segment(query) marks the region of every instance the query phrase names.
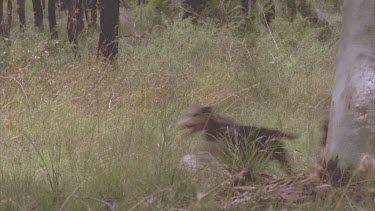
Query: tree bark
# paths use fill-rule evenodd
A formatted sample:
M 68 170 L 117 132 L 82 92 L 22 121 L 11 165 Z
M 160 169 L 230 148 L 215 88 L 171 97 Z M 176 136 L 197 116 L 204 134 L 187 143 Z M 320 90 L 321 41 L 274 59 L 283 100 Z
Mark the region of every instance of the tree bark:
M 142 4 L 146 4 L 147 3 L 146 0 L 138 0 L 137 3 L 138 7 L 139 6 Z
M 375 0 L 346 0 L 344 4 L 343 25 L 341 37 L 339 53 L 336 66 L 333 95 L 332 99 L 328 132 L 327 143 L 323 152 L 321 162 L 324 171 L 320 176 L 324 178 L 330 178 L 335 181 L 346 175 L 355 166 L 360 162 L 364 154 L 375 157 L 375 44 Z
M 119 15 L 119 0 L 101 0 L 100 3 L 100 36 L 98 46 L 98 50 L 97 57 L 102 56 L 107 59 L 111 61 L 115 60 L 117 58 L 118 50 L 118 37 Z
M 55 0 L 48 0 L 48 13 L 49 27 L 51 35 L 51 39 L 56 39 L 58 38 L 58 34 L 56 26 L 56 15 L 55 13 L 56 9 L 56 5 Z
M 25 0 L 17 0 L 17 4 L 18 6 L 17 11 L 19 18 L 20 25 L 20 29 L 23 33 L 26 25 L 25 12 Z
M 12 8 L 13 10 L 12 0 L 8 0 L 7 3 L 7 33 L 9 37 L 12 21 Z
M 73 44 L 73 51 L 75 55 L 78 55 L 78 38 L 79 34 L 83 31 L 84 27 L 83 16 L 83 12 L 81 0 L 70 0 L 68 4 L 68 14 L 67 29 L 68 39 L 71 44 Z
M 5 25 L 3 19 L 3 1 L 0 2 L 0 12 L 1 10 L 0 19 L 0 35 L 4 36 L 5 37 L 9 37 L 10 30 L 12 21 L 12 2 L 11 0 L 7 0 L 6 20 L 6 21 Z
M 3 25 L 3 0 L 0 0 L 0 34 L 1 36 L 4 32 Z
M 90 28 L 97 28 L 97 2 L 98 4 L 97 0 L 90 0 L 89 3 L 89 5 L 91 16 L 90 22 L 88 26 Z
M 41 0 L 32 0 L 34 16 L 34 25 L 39 28 L 43 28 L 43 10 Z
M 249 0 L 243 0 L 241 1 L 242 5 L 242 12 L 245 17 L 249 16 L 248 15 L 249 9 Z
M 82 6 L 84 13 L 85 18 L 87 26 L 90 24 L 90 18 L 89 13 L 88 9 L 89 11 L 88 4 L 88 0 L 82 0 Z

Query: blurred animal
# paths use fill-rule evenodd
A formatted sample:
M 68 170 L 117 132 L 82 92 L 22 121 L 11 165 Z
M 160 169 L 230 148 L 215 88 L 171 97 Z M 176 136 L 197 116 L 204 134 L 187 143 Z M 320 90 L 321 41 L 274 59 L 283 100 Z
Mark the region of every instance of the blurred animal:
M 192 134 L 193 133 L 201 131 L 205 134 L 206 141 L 215 142 L 223 141 L 229 143 L 239 149 L 242 153 L 247 152 L 246 150 L 249 143 L 253 144 L 253 148 L 255 151 L 256 155 L 269 157 L 270 159 L 279 161 L 285 169 L 287 173 L 291 173 L 291 167 L 286 156 L 285 145 L 280 140 L 281 138 L 294 139 L 298 137 L 293 134 L 288 134 L 281 131 L 265 128 L 253 126 L 247 126 L 241 125 L 229 119 L 214 113 L 212 107 L 206 106 L 191 106 L 177 124 L 178 127 L 182 129 L 190 129 Z

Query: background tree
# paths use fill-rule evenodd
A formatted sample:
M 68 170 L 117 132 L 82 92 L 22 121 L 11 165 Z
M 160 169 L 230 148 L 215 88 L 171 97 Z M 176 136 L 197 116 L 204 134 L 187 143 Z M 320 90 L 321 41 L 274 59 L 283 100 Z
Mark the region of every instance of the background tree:
M 98 1 L 96 0 L 89 0 L 88 4 L 88 8 L 89 7 L 91 16 L 90 19 L 88 26 L 88 28 L 97 28 L 97 5 Z
M 242 8 L 242 12 L 244 16 L 248 16 L 249 6 L 249 0 L 243 0 L 241 1 L 242 5 L 241 4 Z
M 43 28 L 43 10 L 41 0 L 32 0 L 34 16 L 34 25 L 39 28 Z
M 7 1 L 7 13 L 6 11 L 7 17 L 6 22 L 4 25 L 3 16 L 3 0 L 0 0 L 0 35 L 7 37 L 9 36 L 10 29 L 12 20 L 12 1 L 10 0 Z
M 56 4 L 55 0 L 48 0 L 48 13 L 49 27 L 52 39 L 56 39 L 58 37 L 58 33 L 56 27 L 56 13 L 55 15 L 56 8 Z
M 4 34 L 3 33 L 3 0 L 0 0 L 0 35 Z
M 83 0 L 81 1 L 84 14 L 87 26 L 88 25 L 90 24 L 90 22 L 89 10 L 88 5 L 88 0 Z
M 117 39 L 118 37 L 119 15 L 119 0 L 100 0 L 100 36 L 98 46 L 98 50 L 97 57 L 102 56 L 107 59 L 113 61 L 117 57 L 118 51 L 118 43 Z
M 67 28 L 68 38 L 69 42 L 73 44 L 73 51 L 77 56 L 78 50 L 78 38 L 79 34 L 84 30 L 83 12 L 81 0 L 70 0 L 68 3 L 68 15 Z
M 24 31 L 26 25 L 25 12 L 25 0 L 17 0 L 17 11 L 19 18 L 20 26 L 20 30 L 23 31 Z
M 137 0 L 137 4 L 138 6 L 142 4 L 146 4 L 148 2 L 145 0 Z
M 8 0 L 7 3 L 7 27 L 6 27 L 7 34 L 9 37 L 12 21 L 12 8 L 13 10 L 12 0 Z
M 333 177 L 334 181 L 340 178 L 347 169 L 356 165 L 365 153 L 375 157 L 375 52 L 374 48 L 375 38 L 375 1 L 371 0 L 355 0 L 357 1 L 346 0 L 344 4 L 344 16 L 340 47 L 336 68 L 330 115 L 327 143 L 323 154 L 322 165 L 327 171 L 322 176 Z

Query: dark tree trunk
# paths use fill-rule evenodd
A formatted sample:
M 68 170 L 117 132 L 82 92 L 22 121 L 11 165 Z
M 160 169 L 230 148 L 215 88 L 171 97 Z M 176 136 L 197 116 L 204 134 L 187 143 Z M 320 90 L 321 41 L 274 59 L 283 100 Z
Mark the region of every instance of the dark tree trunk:
M 102 56 L 107 59 L 111 61 L 115 60 L 117 58 L 118 50 L 118 43 L 117 36 L 118 38 L 119 15 L 119 0 L 100 0 L 100 36 L 98 46 L 98 50 L 97 57 Z
M 19 17 L 20 26 L 20 30 L 23 32 L 25 28 L 26 24 L 25 13 L 25 0 L 17 0 L 17 4 L 18 6 L 17 10 Z
M 84 13 L 87 26 L 88 25 L 90 24 L 90 20 L 89 13 L 88 8 L 89 10 L 88 5 L 88 0 L 82 0 L 82 6 Z
M 68 13 L 67 30 L 68 38 L 69 42 L 73 44 L 73 51 L 75 55 L 78 55 L 78 37 L 79 35 L 82 31 L 84 27 L 83 17 L 83 13 L 81 0 L 70 0 L 68 4 Z
M 138 6 L 142 4 L 146 4 L 146 0 L 138 0 L 137 5 L 138 3 Z
M 97 0 L 90 0 L 89 2 L 89 6 L 91 14 L 91 18 L 90 22 L 88 26 L 90 28 L 97 28 L 97 2 L 98 4 Z
M 7 34 L 9 35 L 12 22 L 12 8 L 13 10 L 12 0 L 8 0 L 7 3 Z
M 32 0 L 33 5 L 34 17 L 34 25 L 39 28 L 43 28 L 43 10 L 41 2 L 41 0 Z
M 56 16 L 55 12 L 56 8 L 55 0 L 48 0 L 48 13 L 49 27 L 51 35 L 51 39 L 55 39 L 58 38 L 58 34 L 56 26 Z
M 42 0 L 42 6 L 43 12 L 45 10 L 46 6 L 46 4 L 45 0 Z
M 6 20 L 6 22 L 4 22 L 3 15 L 3 1 L 1 0 L 0 3 L 0 35 L 6 37 L 8 37 L 9 36 L 12 19 L 12 2 L 11 0 L 7 0 Z
M 242 0 L 242 12 L 245 17 L 248 16 L 249 6 L 249 0 Z
M 3 28 L 3 0 L 0 0 L 0 35 L 2 35 L 4 33 Z

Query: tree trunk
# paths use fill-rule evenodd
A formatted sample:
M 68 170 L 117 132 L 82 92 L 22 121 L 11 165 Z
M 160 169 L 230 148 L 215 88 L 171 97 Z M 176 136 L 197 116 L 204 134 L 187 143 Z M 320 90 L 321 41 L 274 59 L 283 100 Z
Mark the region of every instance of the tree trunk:
M 75 55 L 78 55 L 78 37 L 84 28 L 83 16 L 83 12 L 81 0 L 70 0 L 68 4 L 68 14 L 67 29 L 68 39 L 71 44 L 73 44 L 73 51 Z
M 20 29 L 23 33 L 26 25 L 25 12 L 25 0 L 17 0 L 17 6 L 18 4 L 17 12 L 19 16 L 20 28 Z
M 242 0 L 242 12 L 245 17 L 249 16 L 248 15 L 249 9 L 249 0 Z
M 7 2 L 6 18 L 7 16 L 6 22 L 4 25 L 3 16 L 3 1 L 0 2 L 0 12 L 1 10 L 0 19 L 0 35 L 7 37 L 9 36 L 12 20 L 12 2 L 13 1 L 9 0 Z
M 90 28 L 97 28 L 97 2 L 98 4 L 97 0 L 90 0 L 89 2 L 89 6 L 91 14 L 91 18 L 90 22 L 88 26 Z
M 43 28 L 43 10 L 41 0 L 32 0 L 34 15 L 34 25 L 39 28 Z
M 82 0 L 82 6 L 84 13 L 85 18 L 87 26 L 90 24 L 90 18 L 88 8 L 89 10 L 88 5 L 88 0 Z
M 3 0 L 0 0 L 0 35 L 2 35 L 4 33 L 3 28 Z
M 13 10 L 12 0 L 8 0 L 7 3 L 7 34 L 9 37 L 12 21 L 12 8 Z
M 361 160 L 364 154 L 375 157 L 375 48 L 375 0 L 346 0 L 344 4 L 343 24 L 339 54 L 337 60 L 329 124 L 327 142 L 322 157 L 321 164 L 324 170 L 320 176 L 324 178 L 330 178 L 336 181 L 342 177 L 348 176 L 350 172 Z
M 48 13 L 49 27 L 51 35 L 51 39 L 56 39 L 58 38 L 58 34 L 56 26 L 56 13 L 55 15 L 56 7 L 55 0 L 48 0 Z
M 98 46 L 98 50 L 97 57 L 102 56 L 107 59 L 111 61 L 115 60 L 117 58 L 118 50 L 118 39 L 117 41 L 118 36 L 119 16 L 119 0 L 101 0 L 100 3 L 100 36 Z
M 146 0 L 138 0 L 137 3 L 138 7 L 139 6 L 142 4 L 146 4 Z

